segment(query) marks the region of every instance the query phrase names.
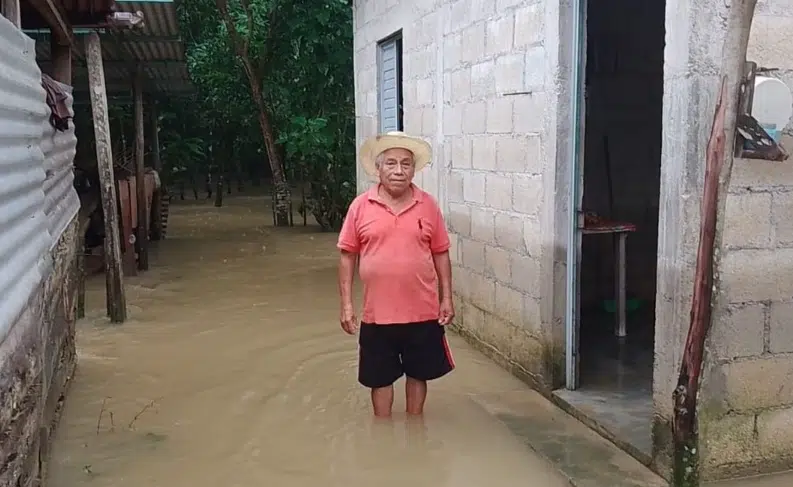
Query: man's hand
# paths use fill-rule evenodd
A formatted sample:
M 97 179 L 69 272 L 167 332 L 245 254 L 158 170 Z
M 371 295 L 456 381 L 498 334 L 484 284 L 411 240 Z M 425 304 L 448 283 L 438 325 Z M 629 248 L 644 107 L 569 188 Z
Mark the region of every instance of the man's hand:
M 452 298 L 443 298 L 440 304 L 440 314 L 439 321 L 440 325 L 445 326 L 451 324 L 453 319 L 455 315 L 454 307 Z
M 359 325 L 355 313 L 354 308 L 352 304 L 343 305 L 340 315 L 340 323 L 343 330 L 348 334 L 353 335 L 357 332 Z

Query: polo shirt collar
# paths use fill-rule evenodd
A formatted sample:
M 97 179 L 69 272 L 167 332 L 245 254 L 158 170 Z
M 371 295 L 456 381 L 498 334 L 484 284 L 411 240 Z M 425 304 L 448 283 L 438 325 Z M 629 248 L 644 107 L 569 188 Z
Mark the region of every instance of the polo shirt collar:
M 382 201 L 379 195 L 379 188 L 382 183 L 378 183 L 372 186 L 367 192 L 367 197 L 369 201 L 373 201 L 380 202 Z M 411 183 L 412 194 L 413 196 L 413 200 L 415 203 L 419 203 L 423 201 L 424 193 L 421 189 L 416 186 L 415 184 Z

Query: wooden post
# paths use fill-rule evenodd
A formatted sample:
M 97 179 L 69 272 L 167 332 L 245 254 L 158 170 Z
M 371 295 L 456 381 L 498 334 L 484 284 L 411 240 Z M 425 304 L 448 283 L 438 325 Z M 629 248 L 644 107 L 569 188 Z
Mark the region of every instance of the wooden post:
M 91 32 L 86 38 L 86 52 L 90 92 L 100 186 L 105 229 L 104 252 L 107 298 L 107 311 L 112 323 L 123 323 L 127 315 L 125 293 L 123 283 L 123 275 L 119 232 L 118 211 L 116 200 L 116 194 L 107 99 L 101 47 L 99 36 L 96 32 Z
M 164 180 L 162 173 L 162 163 L 160 155 L 158 114 L 156 105 L 153 100 L 150 106 L 151 132 L 150 130 L 152 153 L 152 165 L 159 175 L 161 186 L 159 190 L 155 192 L 153 199 L 151 213 L 153 220 L 151 227 L 152 233 L 152 240 L 160 240 L 163 238 L 162 217 L 162 198 L 165 193 Z
M 53 64 L 53 68 L 52 77 L 56 80 L 60 82 L 71 86 L 72 82 L 72 63 L 71 46 L 67 43 L 65 44 L 63 40 L 59 39 L 54 33 L 51 37 L 51 49 Z
M 2 12 L 5 17 L 14 24 L 17 28 L 21 28 L 21 15 L 20 0 L 2 0 Z
M 136 69 L 133 88 L 134 94 L 135 147 L 136 192 L 137 196 L 137 229 L 136 240 L 138 247 L 138 269 L 144 271 L 149 269 L 148 254 L 148 225 L 147 198 L 144 161 L 144 128 L 142 84 L 143 78 L 142 68 L 139 64 Z
M 673 427 L 674 457 L 672 485 L 676 487 L 695 487 L 700 485 L 697 404 L 698 389 L 703 363 L 705 342 L 711 325 L 713 305 L 717 304 L 718 294 L 713 291 L 719 288 L 717 273 L 719 266 L 722 229 L 733 162 L 736 130 L 739 108 L 738 104 L 740 89 L 744 76 L 748 41 L 757 0 L 734 0 L 730 6 L 723 47 L 719 93 L 710 136 L 707 143 L 699 241 L 695 270 L 690 322 L 676 388 L 673 393 L 674 411 Z

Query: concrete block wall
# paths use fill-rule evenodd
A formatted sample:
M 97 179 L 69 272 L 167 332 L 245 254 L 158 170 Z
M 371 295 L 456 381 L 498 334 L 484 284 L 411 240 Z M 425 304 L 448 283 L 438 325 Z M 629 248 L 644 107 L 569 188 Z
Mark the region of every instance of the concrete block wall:
M 701 459 L 705 480 L 793 468 L 793 400 L 787 393 L 793 363 L 788 335 L 793 319 L 786 310 L 793 295 L 793 251 L 786 235 L 793 174 L 793 163 L 736 160 L 728 198 L 718 295 L 707 351 L 701 392 L 700 435 Z M 662 171 L 659 229 L 659 247 L 654 378 L 654 460 L 657 470 L 667 471 L 670 461 L 672 397 L 688 326 L 698 234 L 705 150 L 715 105 L 724 29 L 725 5 L 717 0 L 667 0 Z M 792 27 L 790 2 L 786 0 L 759 1 L 747 57 L 765 66 L 785 68 L 793 59 L 793 43 L 780 44 L 780 36 L 790 35 L 780 24 Z M 778 26 L 773 34 L 770 25 Z
M 427 138 L 434 146 L 434 164 L 418 175 L 415 182 L 438 198 L 451 233 L 458 329 L 503 365 L 537 384 L 548 385 L 561 350 L 550 336 L 550 308 L 541 311 L 543 293 L 550 297 L 552 284 L 551 261 L 554 246 L 542 245 L 549 233 L 541 222 L 553 224 L 553 218 L 543 219 L 544 203 L 553 193 L 555 145 L 547 133 L 555 128 L 549 104 L 557 95 L 548 66 L 552 62 L 546 52 L 546 4 L 538 0 L 499 0 L 413 1 L 357 0 L 354 6 L 355 16 L 356 110 L 358 143 L 377 132 L 377 93 L 376 42 L 401 29 L 403 33 L 404 99 L 404 131 Z M 359 172 L 359 191 L 372 184 Z
M 793 374 L 793 225 L 789 224 L 793 204 L 793 162 L 778 163 L 752 160 L 736 160 L 727 204 L 721 269 L 721 304 L 711 332 L 702 425 L 705 434 L 704 465 L 711 477 L 724 477 L 793 468 L 793 396 L 790 385 Z M 793 138 L 786 137 L 786 143 L 793 142 Z
M 793 375 L 793 223 L 793 160 L 780 163 L 751 160 L 736 160 L 727 203 L 721 270 L 721 304 L 714 322 L 709 344 L 709 365 L 705 388 L 707 407 L 701 421 L 706 440 L 703 446 L 704 467 L 711 478 L 793 469 L 793 393 L 790 386 Z M 769 75 L 778 77 L 793 88 L 793 3 L 788 0 L 761 0 L 758 4 L 752 30 L 747 58 L 764 67 L 779 69 Z M 788 124 L 782 143 L 789 151 L 793 148 L 792 125 Z

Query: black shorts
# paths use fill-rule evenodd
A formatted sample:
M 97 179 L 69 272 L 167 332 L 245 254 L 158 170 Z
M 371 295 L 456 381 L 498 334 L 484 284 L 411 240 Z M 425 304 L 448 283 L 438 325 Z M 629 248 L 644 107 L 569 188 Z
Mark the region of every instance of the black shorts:
M 422 381 L 427 381 L 439 378 L 451 372 L 455 366 L 445 333 L 444 327 L 436 320 L 424 322 L 381 325 L 365 323 L 361 324 L 359 339 L 359 382 L 364 386 L 370 388 L 385 387 L 391 385 L 403 375 Z

